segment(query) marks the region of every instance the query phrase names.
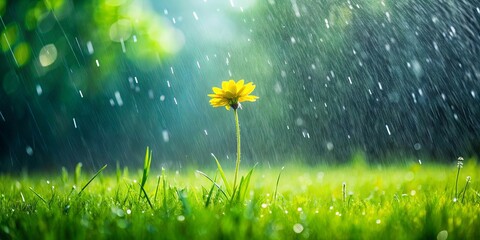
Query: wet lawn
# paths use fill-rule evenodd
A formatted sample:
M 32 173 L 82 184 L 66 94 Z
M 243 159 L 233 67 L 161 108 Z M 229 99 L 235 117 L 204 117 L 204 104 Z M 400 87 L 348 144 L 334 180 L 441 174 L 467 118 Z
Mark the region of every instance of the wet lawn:
M 143 189 L 141 188 L 142 172 L 121 168 L 109 167 L 87 184 L 95 173 L 86 173 L 79 169 L 70 171 L 64 170 L 54 174 L 33 173 L 16 175 L 0 174 L 0 239 L 480 239 L 480 188 L 479 183 L 480 169 L 472 159 L 459 171 L 456 165 L 436 165 L 413 163 L 394 166 L 369 166 L 363 165 L 323 166 L 288 165 L 282 171 L 280 167 L 269 168 L 259 165 L 254 170 L 247 195 L 243 201 L 231 201 L 209 180 L 194 170 L 167 169 L 163 171 L 152 169 Z M 222 187 L 221 178 L 211 170 L 205 172 Z

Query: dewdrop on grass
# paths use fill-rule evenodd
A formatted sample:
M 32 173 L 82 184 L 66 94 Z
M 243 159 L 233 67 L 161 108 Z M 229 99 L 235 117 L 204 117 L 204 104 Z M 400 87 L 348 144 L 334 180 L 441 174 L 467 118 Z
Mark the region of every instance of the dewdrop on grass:
M 293 230 L 294 232 L 298 234 L 302 232 L 304 229 L 303 225 L 299 224 L 301 223 L 296 223 L 295 225 L 294 223 Z

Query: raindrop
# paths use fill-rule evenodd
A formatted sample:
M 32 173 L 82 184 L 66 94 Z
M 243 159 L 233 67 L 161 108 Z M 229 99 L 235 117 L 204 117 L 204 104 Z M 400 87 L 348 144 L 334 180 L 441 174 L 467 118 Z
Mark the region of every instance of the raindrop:
M 302 118 L 298 117 L 295 122 L 297 126 L 302 126 L 304 124 L 304 120 Z
M 206 129 L 204 129 L 204 133 L 207 137 L 208 135 L 208 133 Z
M 327 148 L 327 150 L 332 151 L 334 147 L 333 143 L 331 142 L 327 142 L 326 146 Z
M 296 43 L 296 39 L 293 37 L 291 37 L 291 43 L 294 44 Z
M 77 119 L 73 118 L 73 123 L 75 128 L 77 128 L 77 125 L 76 120 Z
M 36 86 L 36 91 L 39 96 L 42 95 L 43 89 L 42 91 L 42 87 L 38 84 Z
M 177 99 L 175 97 L 173 98 L 175 105 L 178 105 Z
M 120 91 L 116 91 L 115 94 L 114 92 L 115 98 L 117 102 L 118 106 L 122 106 L 123 105 L 123 101 L 119 92 Z
M 122 48 L 122 52 L 125 53 L 126 53 L 126 49 L 123 37 L 121 38 L 120 39 L 121 46 Z
M 26 153 L 30 156 L 34 155 L 33 154 L 33 150 L 31 146 L 27 146 L 26 149 Z
M 385 125 L 388 135 L 391 135 L 391 133 L 388 125 Z
M 444 230 L 440 231 L 437 235 L 437 240 L 446 240 L 448 237 L 448 232 L 447 230 Z M 478 8 L 477 9 L 478 11 Z
M 423 72 L 422 68 L 419 61 L 417 60 L 412 60 L 411 65 L 413 71 L 415 75 L 415 76 L 420 77 L 422 76 Z
M 100 66 L 99 61 L 100 60 L 96 59 L 96 64 L 98 68 Z
M 379 220 L 378 218 L 376 221 L 376 224 L 380 224 L 381 222 L 380 218 Z
M 282 88 L 279 82 L 276 82 L 274 86 L 274 89 L 275 93 L 280 94 L 282 92 Z
M 422 147 L 420 143 L 415 143 L 414 146 L 415 151 L 416 150 L 420 150 Z
M 169 134 L 167 130 L 163 130 L 162 133 L 162 137 L 164 142 L 169 142 Z
M 294 232 L 298 234 L 302 232 L 304 229 L 303 225 L 299 223 L 295 223 L 297 224 L 294 224 L 293 229 Z
M 183 222 L 185 220 L 185 216 L 181 215 L 180 214 L 177 218 L 177 219 L 179 222 Z
M 296 0 L 291 0 L 292 8 L 296 17 L 301 17 L 299 8 L 297 4 Z
M 90 55 L 91 55 L 95 52 L 94 51 L 93 45 L 91 41 L 88 41 L 87 44 L 87 50 Z
M 83 94 L 81 90 L 79 90 L 79 95 L 80 93 L 81 98 L 83 98 Z
M 163 101 L 165 100 L 165 96 L 163 95 L 160 96 L 160 101 L 164 102 Z
M 470 93 L 473 98 L 476 98 L 476 92 L 473 90 L 472 89 Z
M 193 18 L 194 16 L 195 20 L 198 20 L 199 19 L 197 14 L 194 10 L 193 14 Z
M 418 91 L 419 95 L 422 96 L 423 96 L 423 90 L 419 88 Z
M 3 114 L 0 110 L 0 116 L 5 123 L 6 121 L 6 119 L 5 119 Z

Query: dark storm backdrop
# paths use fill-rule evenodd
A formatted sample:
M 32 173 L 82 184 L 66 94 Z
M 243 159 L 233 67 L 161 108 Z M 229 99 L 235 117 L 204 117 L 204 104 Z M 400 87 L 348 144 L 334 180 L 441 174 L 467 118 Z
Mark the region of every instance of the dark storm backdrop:
M 245 104 L 240 112 L 243 161 L 276 163 L 285 161 L 328 162 L 347 162 L 358 152 L 365 153 L 370 162 L 388 162 L 400 159 L 432 161 L 453 161 L 458 156 L 476 156 L 480 150 L 480 23 L 480 4 L 474 0 L 355 0 L 347 1 L 325 0 L 224 0 L 149 1 L 145 0 L 99 0 L 83 1 L 63 0 L 27 1 L 0 0 L 0 45 L 0 171 L 13 171 L 21 169 L 55 169 L 81 162 L 87 167 L 96 168 L 106 163 L 141 164 L 146 145 L 153 148 L 155 163 L 177 167 L 212 163 L 210 153 L 214 153 L 226 162 L 235 154 L 233 112 L 209 107 L 207 94 L 223 80 L 242 78 L 257 85 L 258 102 Z

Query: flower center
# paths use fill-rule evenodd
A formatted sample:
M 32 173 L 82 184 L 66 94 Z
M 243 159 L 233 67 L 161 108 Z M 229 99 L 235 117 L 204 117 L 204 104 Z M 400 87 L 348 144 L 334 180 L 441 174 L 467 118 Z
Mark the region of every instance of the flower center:
M 230 100 L 229 103 L 230 107 L 232 107 L 235 111 L 238 107 L 239 105 L 238 103 L 238 99 L 236 98 L 234 98 Z

